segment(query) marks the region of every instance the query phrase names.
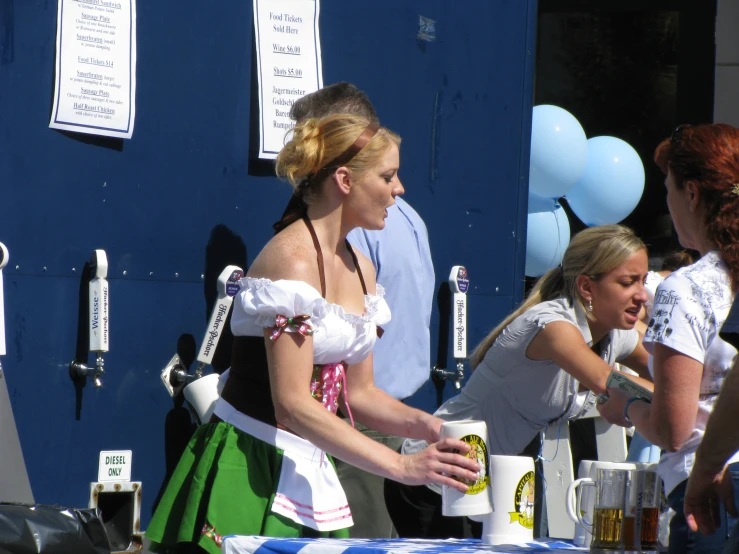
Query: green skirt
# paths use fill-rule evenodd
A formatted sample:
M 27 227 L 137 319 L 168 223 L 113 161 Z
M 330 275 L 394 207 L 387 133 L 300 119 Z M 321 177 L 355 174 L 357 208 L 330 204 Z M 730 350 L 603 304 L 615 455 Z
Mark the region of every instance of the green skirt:
M 247 434 L 224 422 L 203 425 L 198 428 L 183 454 L 145 534 L 152 542 L 150 551 L 165 553 L 180 543 L 195 544 L 211 554 L 220 554 L 222 538 L 229 535 L 255 535 L 275 537 L 301 537 L 306 536 L 348 538 L 348 529 L 326 532 L 319 532 L 301 525 L 270 510 L 279 481 L 284 451 Z

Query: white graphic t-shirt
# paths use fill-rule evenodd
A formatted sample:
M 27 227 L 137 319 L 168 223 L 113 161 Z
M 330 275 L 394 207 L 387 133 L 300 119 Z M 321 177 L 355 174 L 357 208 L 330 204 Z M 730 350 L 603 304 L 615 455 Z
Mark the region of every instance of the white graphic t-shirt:
M 657 288 L 652 315 L 643 343 L 649 353 L 653 354 L 655 343 L 662 344 L 703 364 L 703 373 L 701 381 L 698 412 L 693 433 L 681 449 L 673 453 L 663 451 L 659 466 L 659 472 L 663 479 L 667 493 L 689 476 L 693 463 L 696 450 L 704 434 L 706 422 L 712 410 L 724 380 L 732 367 L 737 350 L 719 337 L 719 332 L 734 300 L 728 269 L 717 252 L 710 252 L 693 265 L 677 270 L 666 278 Z M 739 461 L 739 451 L 729 461 Z

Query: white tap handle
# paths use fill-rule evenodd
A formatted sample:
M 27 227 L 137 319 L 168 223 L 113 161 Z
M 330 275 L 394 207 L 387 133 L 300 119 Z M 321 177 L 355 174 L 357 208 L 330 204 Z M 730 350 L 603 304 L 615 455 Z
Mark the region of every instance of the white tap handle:
M 7 265 L 9 261 L 9 253 L 7 247 L 2 243 L 0 243 L 0 270 L 4 269 Z
M 94 266 L 94 274 L 93 278 L 107 279 L 108 269 L 108 263 L 107 256 L 104 250 L 98 249 L 93 252 L 92 260 L 91 261 Z
M 214 355 L 234 297 L 238 292 L 240 288 L 238 282 L 244 275 L 243 270 L 237 266 L 231 265 L 223 269 L 218 279 L 217 286 L 218 295 L 205 334 L 197 359 L 203 366 L 211 363 Z
M 469 287 L 469 282 L 466 270 L 464 266 L 453 266 L 449 278 L 449 285 L 453 295 L 452 301 L 453 357 L 458 360 L 464 360 L 467 356 L 467 291 Z
M 2 270 L 7 266 L 9 259 L 9 254 L 8 250 L 4 244 L 0 243 L 0 357 L 6 354 L 5 332 L 4 315 L 4 304 L 3 281 L 3 274 Z
M 89 284 L 89 351 L 99 353 L 109 352 L 109 286 L 106 279 L 108 270 L 107 256 L 104 250 L 94 250 L 91 262 L 93 266 L 93 277 Z

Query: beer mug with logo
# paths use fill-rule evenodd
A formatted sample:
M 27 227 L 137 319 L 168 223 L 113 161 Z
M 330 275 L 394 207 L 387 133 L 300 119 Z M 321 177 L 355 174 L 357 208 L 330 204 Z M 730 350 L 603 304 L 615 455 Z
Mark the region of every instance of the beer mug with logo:
M 623 528 L 624 546 L 626 550 L 658 550 L 659 521 L 662 486 L 661 479 L 655 470 L 631 470 L 627 490 Z
M 480 468 L 476 481 L 469 481 L 454 477 L 469 486 L 467 492 L 463 493 L 452 487 L 442 486 L 442 515 L 447 516 L 472 516 L 490 513 L 492 509 L 490 494 L 490 475 L 488 471 L 487 436 L 487 429 L 485 421 L 477 420 L 443 422 L 440 433 L 440 439 L 451 438 L 467 443 L 470 447 L 470 451 L 465 455 L 478 461 Z
M 630 471 L 622 469 L 598 469 L 596 479 L 582 479 L 577 491 L 576 512 L 579 522 L 592 536 L 591 549 L 602 550 L 622 550 L 624 546 L 624 538 L 623 534 L 624 526 L 624 509 L 626 505 L 627 486 L 630 478 Z M 595 494 L 593 506 L 593 520 L 592 525 L 582 519 L 582 493 L 583 489 L 590 486 L 595 487 Z
M 533 533 L 535 509 L 542 496 L 541 492 L 537 493 L 535 486 L 535 468 L 533 458 L 524 456 L 490 455 L 489 464 L 493 511 L 477 520 L 483 523 L 481 541 L 485 544 L 495 545 L 504 544 L 519 544 L 533 541 Z

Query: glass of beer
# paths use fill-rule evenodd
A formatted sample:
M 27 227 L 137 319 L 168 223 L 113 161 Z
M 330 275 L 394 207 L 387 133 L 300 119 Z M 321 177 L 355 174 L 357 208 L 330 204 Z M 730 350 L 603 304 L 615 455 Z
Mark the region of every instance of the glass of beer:
M 656 471 L 646 470 L 631 470 L 627 489 L 623 529 L 625 549 L 639 551 L 657 550 L 659 546 L 658 539 L 660 507 L 662 484 L 661 480 Z
M 578 495 L 577 513 L 579 522 L 592 536 L 591 550 L 617 550 L 622 551 L 624 547 L 624 509 L 626 505 L 627 486 L 630 476 L 630 470 L 620 469 L 598 469 L 595 480 L 584 479 L 581 486 L 595 486 L 595 496 L 592 525 L 582 519 L 582 510 L 580 504 L 581 495 Z

